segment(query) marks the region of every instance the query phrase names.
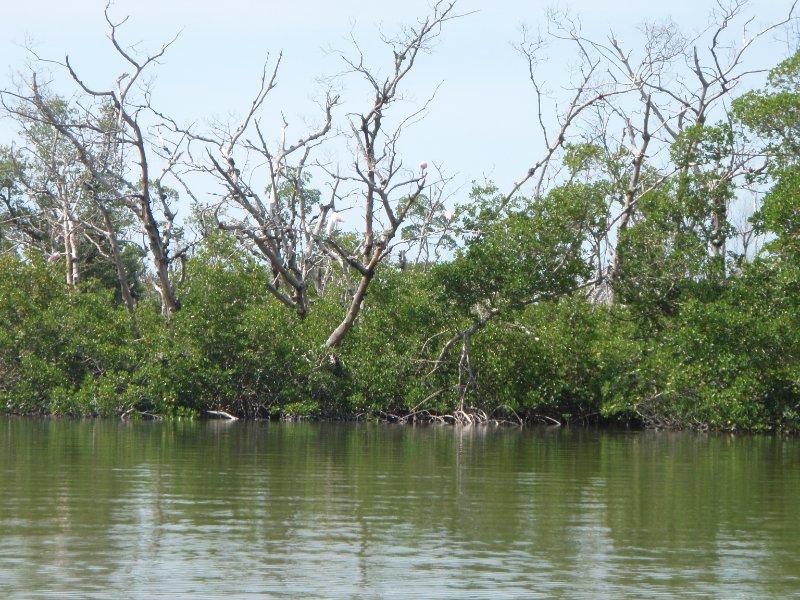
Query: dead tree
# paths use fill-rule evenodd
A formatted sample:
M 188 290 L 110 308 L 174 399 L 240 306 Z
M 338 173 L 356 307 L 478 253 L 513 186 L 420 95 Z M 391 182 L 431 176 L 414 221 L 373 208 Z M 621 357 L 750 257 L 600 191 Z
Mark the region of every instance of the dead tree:
M 339 100 L 338 96 L 329 91 L 322 108 L 323 117 L 321 125 L 292 143 L 288 142 L 289 124 L 284 117 L 278 143 L 270 144 L 263 128 L 260 113 L 269 93 L 275 88 L 281 59 L 280 55 L 270 69 L 267 63 L 262 73 L 259 90 L 241 121 L 232 125 L 216 125 L 208 135 L 186 131 L 193 145 L 202 144 L 209 165 L 200 164 L 196 167 L 214 176 L 226 191 L 213 211 L 219 227 L 234 234 L 243 246 L 269 263 L 273 276 L 265 288 L 278 300 L 304 318 L 309 312 L 309 290 L 319 278 L 321 242 L 326 222 L 337 217 L 335 211 L 336 186 L 332 187 L 328 203 L 319 202 L 312 190 L 307 189 L 308 167 L 313 151 L 324 142 L 331 131 L 333 111 Z
M 225 191 L 214 211 L 219 228 L 232 232 L 245 247 L 266 261 L 273 275 L 266 285 L 268 292 L 303 318 L 309 312 L 311 293 L 322 294 L 330 267 L 337 264 L 345 281 L 346 299 L 345 316 L 324 344 L 328 347 L 338 346 L 353 325 L 379 265 L 391 254 L 391 246 L 410 210 L 426 186 L 426 168 L 405 166 L 397 151 L 397 143 L 404 129 L 424 112 L 426 105 L 401 120 L 394 130 L 386 133 L 386 120 L 390 106 L 399 97 L 401 84 L 439 33 L 443 24 L 457 17 L 454 11 L 455 2 L 435 2 L 430 15 L 395 38 L 385 40 L 393 53 L 389 75 L 381 79 L 367 64 L 354 39 L 357 57 L 341 54 L 349 73 L 365 80 L 373 93 L 366 111 L 348 116 L 343 126 L 336 127 L 334 112 L 341 99 L 330 88 L 322 105 L 320 125 L 289 143 L 289 123 L 284 117 L 277 143 L 269 140 L 261 114 L 267 97 L 277 84 L 281 56 L 263 70 L 259 89 L 241 121 L 234 124 L 215 126 L 211 133 L 184 132 L 191 137 L 193 147 L 202 144 L 207 163 L 195 160 L 195 167 L 214 175 Z M 338 136 L 341 129 L 352 135 L 353 162 L 346 170 L 313 158 L 318 146 Z M 356 210 L 362 213 L 363 233 L 360 245 L 353 249 L 335 234 L 339 222 Z M 326 198 L 306 188 L 311 171 L 328 176 Z
M 33 71 L 20 92 L 3 92 L 4 98 L 13 98 L 41 123 L 56 130 L 71 146 L 84 172 L 84 186 L 91 191 L 91 203 L 122 207 L 130 213 L 144 232 L 153 267 L 156 290 L 160 298 L 164 316 L 167 320 L 179 307 L 172 278 L 171 268 L 174 258 L 183 251 L 177 251 L 171 256 L 171 237 L 175 216 L 161 182 L 171 173 L 179 155 L 177 148 L 166 158 L 162 152 L 160 162 L 166 164 L 160 170 L 154 169 L 151 159 L 160 155 L 154 149 L 158 146 L 150 139 L 146 123 L 148 118 L 155 118 L 159 115 L 150 107 L 150 92 L 142 82 L 145 73 L 155 65 L 175 40 L 163 45 L 157 52 L 140 58 L 132 49 L 125 49 L 119 39 L 120 27 L 128 20 L 112 21 L 107 5 L 105 15 L 113 50 L 126 64 L 127 72 L 120 75 L 111 86 L 96 88 L 83 79 L 67 56 L 63 62 L 49 61 L 66 70 L 82 96 L 74 104 L 75 115 L 62 114 L 54 110 L 47 89 L 40 84 L 39 74 Z M 113 246 L 118 243 L 117 233 L 106 230 L 108 222 L 104 216 L 99 227 Z M 122 271 L 118 253 L 112 252 L 118 272 Z
M 326 347 L 337 347 L 353 325 L 362 305 L 369 285 L 375 276 L 377 267 L 391 252 L 390 246 L 412 208 L 426 188 L 426 162 L 405 169 L 397 150 L 397 144 L 405 127 L 424 111 L 425 107 L 401 120 L 393 131 L 385 131 L 390 106 L 398 98 L 401 83 L 413 68 L 421 53 L 428 51 L 433 40 L 439 35 L 444 24 L 463 15 L 455 13 L 455 1 L 434 3 L 431 14 L 414 27 L 406 29 L 396 38 L 386 40 L 393 52 L 393 65 L 388 76 L 382 79 L 366 65 L 366 58 L 354 43 L 357 53 L 355 58 L 342 56 L 352 72 L 368 83 L 374 95 L 369 110 L 351 117 L 348 124 L 354 149 L 353 176 L 335 175 L 338 180 L 355 183 L 363 202 L 363 215 L 364 231 L 361 255 L 345 252 L 329 239 L 329 244 L 340 257 L 356 270 L 360 278 L 343 319 L 326 341 Z

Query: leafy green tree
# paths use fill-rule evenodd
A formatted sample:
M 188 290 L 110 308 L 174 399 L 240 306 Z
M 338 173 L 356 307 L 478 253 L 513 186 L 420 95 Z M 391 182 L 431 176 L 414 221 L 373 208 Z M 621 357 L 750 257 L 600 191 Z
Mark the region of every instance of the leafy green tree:
M 797 266 L 800 234 L 800 197 L 797 186 L 800 181 L 800 51 L 781 63 L 769 73 L 766 89 L 751 91 L 736 100 L 733 107 L 736 118 L 760 144 L 760 150 L 766 161 L 763 170 L 767 180 L 772 182 L 772 186 L 764 197 L 762 205 L 755 217 L 757 232 L 775 237 L 767 243 L 767 250 Z
M 561 296 L 581 286 L 591 274 L 586 242 L 604 228 L 606 215 L 605 190 L 590 184 L 572 183 L 553 189 L 547 196 L 529 201 L 516 208 L 498 210 L 503 202 L 495 187 L 477 188 L 472 192 L 474 202 L 465 218 L 465 230 L 476 232 L 465 241 L 465 246 L 452 262 L 443 265 L 437 270 L 448 297 L 464 310 L 495 311 L 520 308 L 547 298 Z
M 457 371 L 463 398 L 466 392 L 475 390 L 478 383 L 471 352 L 473 336 L 494 319 L 513 321 L 519 312 L 529 306 L 567 296 L 590 285 L 593 271 L 591 258 L 592 246 L 588 241 L 596 238 L 606 225 L 607 206 L 603 187 L 592 184 L 572 182 L 553 189 L 546 196 L 510 206 L 494 186 L 473 189 L 473 202 L 464 218 L 465 230 L 473 232 L 452 261 L 439 266 L 432 272 L 441 287 L 442 300 L 452 307 L 459 319 L 453 321 L 455 332 L 444 343 L 434 365 L 434 371 L 440 368 L 453 347 L 460 342 L 462 348 Z
M 407 219 L 409 224 L 401 229 L 401 238 L 409 243 L 408 251 L 403 250 L 399 261 L 402 268 L 408 266 L 421 266 L 423 270 L 428 271 L 432 263 L 440 261 L 444 252 L 453 252 L 456 246 L 454 226 L 457 221 L 456 212 L 446 209 L 441 194 L 421 194 L 409 209 Z

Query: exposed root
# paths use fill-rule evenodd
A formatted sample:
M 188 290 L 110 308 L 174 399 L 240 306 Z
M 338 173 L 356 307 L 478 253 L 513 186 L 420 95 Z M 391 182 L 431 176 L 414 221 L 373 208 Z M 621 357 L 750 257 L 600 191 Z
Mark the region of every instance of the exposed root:
M 551 417 L 544 415 L 546 416 L 539 417 L 543 420 L 550 423 L 556 427 L 561 427 L 562 423 L 559 421 Z
M 502 409 L 507 411 L 511 413 L 514 417 L 517 425 L 521 427 L 524 425 L 524 421 L 514 409 L 507 405 L 502 405 L 497 407 L 492 411 L 491 415 L 493 415 Z
M 419 410 L 406 414 L 393 414 L 382 411 L 378 413 L 383 420 L 400 424 L 423 423 L 431 423 L 466 426 L 479 425 L 490 425 L 497 426 L 501 425 L 522 426 L 523 422 L 515 412 L 516 420 L 492 417 L 482 410 L 474 408 L 460 408 L 454 412 L 442 414 L 428 410 Z

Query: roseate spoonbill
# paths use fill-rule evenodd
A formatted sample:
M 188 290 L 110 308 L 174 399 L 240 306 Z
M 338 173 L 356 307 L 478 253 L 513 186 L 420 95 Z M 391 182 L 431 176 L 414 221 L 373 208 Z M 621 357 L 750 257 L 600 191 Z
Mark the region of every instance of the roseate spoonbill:
M 326 231 L 327 235 L 330 236 L 336 225 L 336 223 L 344 222 L 344 218 L 340 214 L 336 212 L 332 212 L 329 217 L 327 226 Z

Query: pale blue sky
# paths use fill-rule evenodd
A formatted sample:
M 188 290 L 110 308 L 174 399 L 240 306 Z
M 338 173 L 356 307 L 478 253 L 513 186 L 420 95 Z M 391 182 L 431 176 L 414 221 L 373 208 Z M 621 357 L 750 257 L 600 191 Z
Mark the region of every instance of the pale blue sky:
M 182 29 L 181 35 L 156 73 L 155 100 L 165 111 L 186 121 L 244 111 L 257 87 L 261 64 L 268 53 L 285 52 L 280 84 L 266 109 L 276 116 L 281 110 L 294 123 L 301 115 L 317 116 L 310 99 L 321 92 L 315 78 L 339 72 L 342 62 L 323 51 L 326 47 L 347 48 L 346 38 L 352 27 L 369 57 L 379 66 L 392 57 L 377 41 L 378 24 L 388 32 L 427 13 L 428 1 L 300 0 L 289 2 L 246 0 L 117 0 L 112 7 L 113 16 L 132 16 L 123 34 L 128 42 L 141 41 L 144 48 L 153 48 Z M 424 101 L 441 81 L 442 85 L 426 119 L 409 132 L 404 149 L 407 165 L 424 160 L 439 162 L 465 182 L 488 175 L 505 190 L 540 156 L 540 135 L 535 123 L 533 95 L 524 63 L 512 48 L 523 22 L 536 29 L 551 1 L 459 0 L 460 12 L 479 12 L 448 24 L 434 53 L 424 59 L 405 85 L 409 100 Z M 26 54 L 20 46 L 31 39 L 40 55 L 59 59 L 68 52 L 77 69 L 99 87 L 108 86 L 125 68 L 113 60 L 103 19 L 104 0 L 28 0 L 4 6 L 0 23 L 0 54 L 3 58 L 2 85 L 6 87 L 14 71 L 25 68 Z M 634 46 L 637 25 L 645 20 L 672 17 L 689 33 L 705 28 L 714 0 L 676 0 L 666 3 L 576 0 L 567 4 L 580 16 L 587 34 L 601 38 L 612 29 L 618 37 Z M 555 91 L 566 83 L 565 74 L 574 56 L 551 55 L 541 73 Z M 791 0 L 755 0 L 750 8 L 760 23 L 784 14 Z M 786 55 L 786 44 L 778 40 L 762 46 L 754 57 L 761 66 L 771 66 Z M 8 143 L 9 123 L 0 123 L 0 143 Z M 346 82 L 344 92 L 352 98 L 358 96 L 358 85 Z

